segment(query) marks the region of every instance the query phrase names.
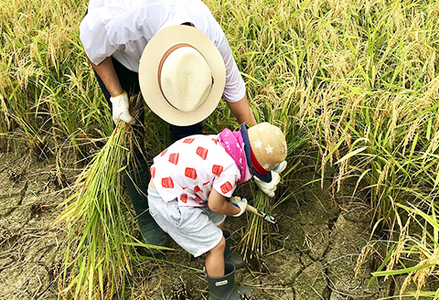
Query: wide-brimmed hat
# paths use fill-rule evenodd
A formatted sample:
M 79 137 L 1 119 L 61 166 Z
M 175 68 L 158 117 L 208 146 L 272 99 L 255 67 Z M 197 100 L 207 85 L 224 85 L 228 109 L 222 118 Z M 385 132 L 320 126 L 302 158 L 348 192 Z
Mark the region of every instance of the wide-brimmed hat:
M 244 144 L 244 149 L 247 161 L 247 163 L 254 174 L 260 179 L 265 182 L 269 182 L 272 180 L 271 171 L 277 167 L 286 158 L 287 152 L 287 147 L 285 137 L 282 131 L 277 127 L 266 122 L 264 122 L 249 128 L 244 124 L 242 124 L 240 129 Z
M 193 125 L 207 118 L 215 109 L 222 96 L 225 84 L 225 66 L 224 61 L 219 51 L 210 39 L 201 31 L 194 27 L 183 25 L 166 27 L 155 34 L 147 44 L 140 59 L 139 72 L 139 83 L 143 98 L 152 111 L 168 123 L 181 126 Z

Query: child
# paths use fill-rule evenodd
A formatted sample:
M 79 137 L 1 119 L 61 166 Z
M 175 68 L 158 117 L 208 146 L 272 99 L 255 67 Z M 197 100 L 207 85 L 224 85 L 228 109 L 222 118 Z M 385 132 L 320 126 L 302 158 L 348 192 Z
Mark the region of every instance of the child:
M 222 230 L 226 216 L 238 217 L 246 211 L 247 201 L 238 197 L 233 197 L 234 203 L 226 201 L 232 194 L 238 184 L 245 182 L 254 175 L 264 182 L 271 182 L 271 170 L 275 169 L 287 156 L 287 148 L 284 135 L 279 128 L 268 123 L 261 123 L 248 129 L 244 124 L 235 133 L 226 128 L 218 135 L 192 135 L 176 142 L 154 158 L 154 163 L 151 168 L 151 179 L 148 191 L 148 200 L 150 213 L 161 228 L 166 232 L 183 248 L 196 257 L 206 253 L 205 267 L 207 274 L 210 299 L 240 299 L 239 293 L 251 295 L 250 288 L 235 286 L 234 281 L 235 264 L 239 264 L 236 259 L 236 255 L 230 255 L 229 244 L 225 241 L 231 234 Z

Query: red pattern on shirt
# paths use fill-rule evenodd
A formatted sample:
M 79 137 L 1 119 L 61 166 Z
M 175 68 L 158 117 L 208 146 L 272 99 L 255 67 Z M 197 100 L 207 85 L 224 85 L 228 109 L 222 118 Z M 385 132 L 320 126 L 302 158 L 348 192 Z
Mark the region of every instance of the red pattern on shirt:
M 230 191 L 231 191 L 233 187 L 231 183 L 228 181 L 222 185 L 221 184 L 221 188 L 220 186 L 222 192 L 225 194 L 226 194 Z
M 216 176 L 220 176 L 224 168 L 222 167 L 224 166 L 219 165 L 215 165 L 215 163 L 212 167 L 212 173 L 216 175 Z
M 185 176 L 194 180 L 197 178 L 197 174 L 196 169 L 188 167 L 185 170 Z
M 183 143 L 190 144 L 196 139 L 192 138 L 186 138 L 183 142 Z
M 176 165 L 178 164 L 179 157 L 179 153 L 173 153 L 169 155 L 168 161 Z
M 180 199 L 182 202 L 187 203 L 188 195 L 186 194 L 182 194 L 180 198 Z
M 162 178 L 162 181 L 161 182 L 163 187 L 166 188 L 174 188 L 174 184 L 172 178 L 170 177 L 165 177 L 167 178 Z
M 208 152 L 208 149 L 202 147 L 198 147 L 196 151 L 196 154 L 202 158 L 204 160 L 206 160 Z

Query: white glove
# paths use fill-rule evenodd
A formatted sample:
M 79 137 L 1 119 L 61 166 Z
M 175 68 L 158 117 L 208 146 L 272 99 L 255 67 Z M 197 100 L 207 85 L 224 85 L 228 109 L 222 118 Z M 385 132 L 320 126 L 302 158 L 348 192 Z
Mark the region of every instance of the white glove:
M 284 159 L 272 172 L 271 170 L 272 179 L 271 181 L 267 183 L 254 176 L 255 182 L 259 188 L 261 190 L 267 195 L 270 197 L 274 197 L 277 186 L 281 179 L 280 174 L 286 167 L 287 163 Z
M 244 198 L 242 198 L 235 196 L 230 199 L 230 203 L 235 206 L 239 208 L 240 210 L 241 211 L 237 214 L 233 215 L 233 217 L 238 217 L 242 215 L 246 210 L 247 204 L 247 200 Z
M 133 125 L 135 122 L 135 118 L 130 115 L 129 110 L 129 103 L 128 96 L 126 92 L 124 92 L 124 93 L 120 95 L 115 97 L 111 97 L 110 100 L 112 104 L 112 117 L 115 124 L 117 124 L 119 120 L 121 120 L 128 124 Z

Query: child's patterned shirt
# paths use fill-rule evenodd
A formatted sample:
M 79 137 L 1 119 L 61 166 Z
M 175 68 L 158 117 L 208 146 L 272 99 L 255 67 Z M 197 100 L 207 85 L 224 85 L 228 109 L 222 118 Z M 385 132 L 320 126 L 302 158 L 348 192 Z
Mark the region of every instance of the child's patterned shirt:
M 231 197 L 241 176 L 240 172 L 233 159 L 218 142 L 218 135 L 193 135 L 177 141 L 154 158 L 154 163 L 151 168 L 151 176 L 157 191 L 166 203 L 177 198 L 179 206 L 204 206 L 212 188 L 225 197 Z

